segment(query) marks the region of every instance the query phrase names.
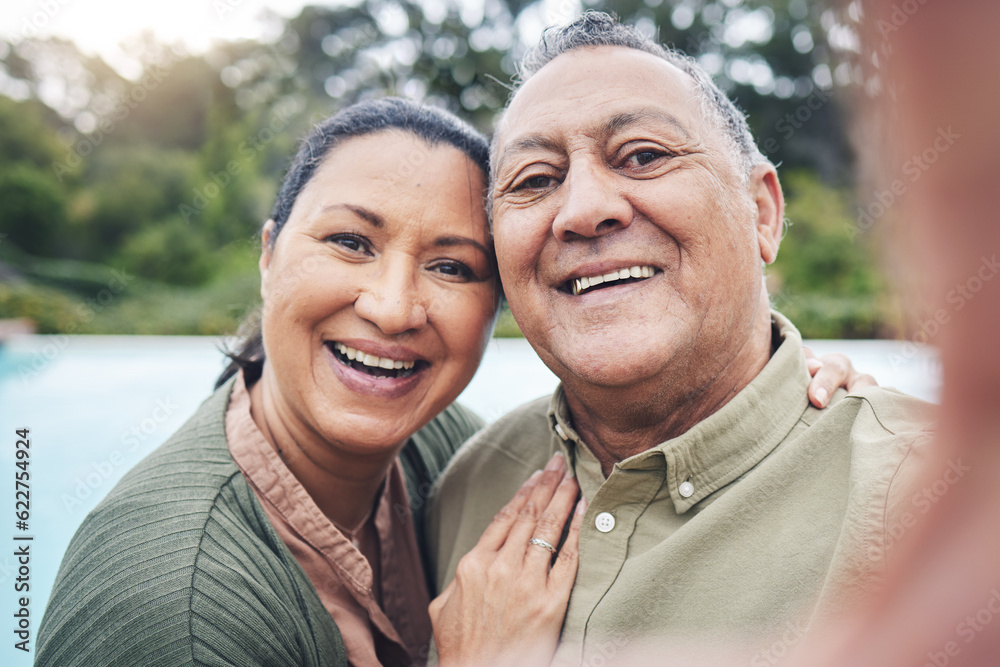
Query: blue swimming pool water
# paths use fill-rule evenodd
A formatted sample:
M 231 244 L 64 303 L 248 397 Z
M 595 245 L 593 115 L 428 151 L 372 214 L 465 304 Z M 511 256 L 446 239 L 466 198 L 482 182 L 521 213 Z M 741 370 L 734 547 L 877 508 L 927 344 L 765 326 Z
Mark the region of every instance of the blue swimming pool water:
M 0 476 L 4 476 L 0 528 L 0 613 L 9 625 L 0 627 L 5 640 L 0 652 L 0 664 L 11 666 L 30 665 L 33 656 L 14 649 L 13 623 L 19 594 L 14 589 L 18 575 L 13 536 L 32 536 L 29 602 L 32 648 L 59 562 L 72 534 L 87 513 L 131 467 L 178 428 L 208 394 L 224 362 L 216 339 L 189 337 L 96 337 L 28 336 L 0 345 Z M 524 340 L 493 340 L 479 372 L 460 400 L 489 420 L 528 400 L 550 392 L 557 382 Z M 873 374 L 881 383 L 932 400 L 937 398 L 940 374 L 935 350 L 889 341 L 813 341 L 816 352 L 841 351 L 849 355 L 857 367 Z M 28 531 L 17 530 L 14 517 L 15 430 L 30 428 L 30 518 Z

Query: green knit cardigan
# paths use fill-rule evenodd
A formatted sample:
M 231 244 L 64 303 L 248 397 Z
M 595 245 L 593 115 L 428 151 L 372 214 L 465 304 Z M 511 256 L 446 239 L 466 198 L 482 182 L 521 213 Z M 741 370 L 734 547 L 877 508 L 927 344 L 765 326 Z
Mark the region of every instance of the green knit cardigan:
M 104 500 L 83 520 L 64 556 L 38 636 L 35 665 L 101 667 L 106 666 L 249 665 L 325 667 L 348 664 L 341 635 L 303 570 L 275 531 L 228 450 L 224 422 L 232 380 L 215 392 L 177 433 L 125 475 Z M 472 412 L 454 404 L 412 437 L 401 455 L 422 552 L 426 553 L 423 542 L 423 506 L 430 487 L 457 447 L 483 424 Z

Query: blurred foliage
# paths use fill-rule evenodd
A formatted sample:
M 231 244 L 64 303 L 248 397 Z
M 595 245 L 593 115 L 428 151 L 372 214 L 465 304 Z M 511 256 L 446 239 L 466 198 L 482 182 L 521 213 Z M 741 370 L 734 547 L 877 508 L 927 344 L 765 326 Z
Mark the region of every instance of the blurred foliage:
M 52 250 L 57 236 L 66 225 L 66 195 L 49 177 L 47 173 L 21 163 L 0 172 L 0 234 L 4 234 L 7 242 L 13 243 L 26 251 L 37 254 L 48 254 Z
M 81 317 L 77 310 L 77 304 L 61 290 L 20 281 L 0 283 L 0 319 L 9 319 L 27 318 L 34 322 L 39 333 L 47 334 L 79 332 Z
M 266 15 L 268 41 L 221 42 L 199 55 L 140 34 L 121 45 L 134 67 L 131 79 L 62 38 L 27 39 L 0 47 L 0 275 L 16 277 L 3 291 L 1 317 L 31 317 L 43 331 L 103 333 L 220 333 L 234 330 L 237 319 L 257 302 L 254 238 L 266 217 L 296 141 L 318 120 L 367 96 L 400 95 L 448 108 L 489 133 L 506 98 L 517 58 L 547 24 L 573 19 L 574 2 L 503 0 L 433 2 L 429 0 L 363 0 L 339 6 L 309 6 L 290 19 Z M 840 104 L 861 87 L 856 29 L 861 19 L 857 1 L 833 6 L 801 0 L 586 0 L 582 6 L 612 11 L 641 30 L 696 57 L 748 113 L 763 152 L 795 175 L 788 176 L 790 231 L 771 274 L 777 303 L 808 335 L 859 336 L 891 333 L 891 318 L 884 314 L 885 291 L 866 240 L 845 234 L 853 204 L 847 193 L 853 165 L 844 130 Z M 106 290 L 114 270 L 135 278 L 99 310 L 82 306 Z M 497 335 L 519 335 L 507 311 L 498 320 Z
M 847 191 L 826 186 L 811 172 L 799 171 L 784 174 L 782 180 L 786 196 L 786 233 L 782 241 L 777 260 L 767 269 L 769 290 L 775 307 L 789 317 L 806 336 L 812 338 L 877 338 L 894 336 L 901 323 L 880 270 L 874 239 L 862 234 L 853 235 L 857 222 L 851 211 L 851 197 Z
M 515 338 L 524 337 L 512 314 L 506 301 L 507 300 L 503 300 L 501 307 L 493 333 L 494 337 L 503 338 Z

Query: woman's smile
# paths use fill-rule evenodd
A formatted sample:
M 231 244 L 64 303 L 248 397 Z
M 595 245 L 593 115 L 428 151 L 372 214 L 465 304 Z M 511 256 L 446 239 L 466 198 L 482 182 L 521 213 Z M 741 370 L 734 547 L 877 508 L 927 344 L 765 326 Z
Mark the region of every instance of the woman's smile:
M 399 398 L 409 393 L 417 387 L 430 367 L 430 363 L 422 359 L 412 359 L 406 360 L 364 352 L 363 349 L 370 349 L 375 346 L 368 344 L 359 344 L 360 349 L 335 341 L 329 341 L 324 346 L 330 357 L 329 362 L 335 376 L 350 390 L 357 393 L 385 399 Z M 408 354 L 399 354 L 395 356 L 412 357 Z

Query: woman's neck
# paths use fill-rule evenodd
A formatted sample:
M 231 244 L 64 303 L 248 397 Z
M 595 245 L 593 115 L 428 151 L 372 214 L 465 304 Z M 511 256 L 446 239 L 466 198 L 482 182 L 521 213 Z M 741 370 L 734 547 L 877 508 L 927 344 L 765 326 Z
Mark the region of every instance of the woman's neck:
M 360 455 L 345 452 L 335 443 L 328 442 L 312 430 L 301 426 L 296 419 L 291 418 L 290 412 L 268 388 L 265 375 L 249 389 L 252 418 L 268 443 L 273 447 L 290 471 L 303 486 L 323 513 L 346 534 L 361 527 L 372 512 L 376 497 L 382 490 L 387 472 L 397 454 L 397 450 Z

